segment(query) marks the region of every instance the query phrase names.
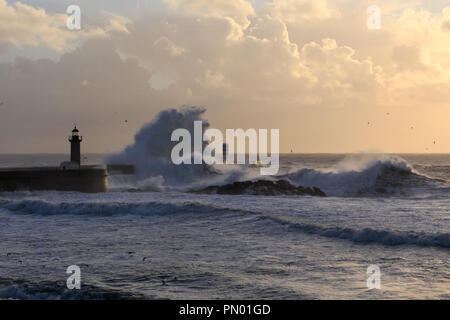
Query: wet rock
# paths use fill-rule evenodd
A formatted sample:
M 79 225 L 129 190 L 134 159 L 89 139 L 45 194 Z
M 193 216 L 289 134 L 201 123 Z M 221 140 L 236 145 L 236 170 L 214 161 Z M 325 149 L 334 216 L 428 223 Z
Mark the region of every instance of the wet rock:
M 244 194 L 253 195 L 263 195 L 267 196 L 286 195 L 305 195 L 325 197 L 326 195 L 322 190 L 316 187 L 304 187 L 300 186 L 298 187 L 285 180 L 270 181 L 268 180 L 258 180 L 254 181 L 233 182 L 235 183 L 219 186 L 210 186 L 200 190 L 193 191 L 194 193 L 217 194 L 221 194 L 240 195 Z

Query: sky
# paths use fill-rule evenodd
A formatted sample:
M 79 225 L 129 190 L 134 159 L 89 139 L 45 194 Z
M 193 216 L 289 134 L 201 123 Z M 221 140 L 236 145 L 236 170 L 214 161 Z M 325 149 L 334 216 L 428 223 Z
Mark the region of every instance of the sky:
M 187 105 L 206 107 L 205 117 L 215 129 L 280 129 L 280 152 L 324 152 L 449 153 L 450 149 L 450 7 L 449 1 L 395 0 L 368 1 L 344 0 L 252 0 L 79 0 L 32 0 L 12 1 L 0 0 L 0 153 L 68 153 L 67 137 L 75 123 L 84 137 L 83 152 L 115 152 L 132 143 L 136 132 L 163 110 Z M 81 6 L 81 30 L 69 30 L 66 25 L 68 5 Z M 380 9 L 381 24 L 379 29 L 369 29 L 367 7 L 377 5 Z

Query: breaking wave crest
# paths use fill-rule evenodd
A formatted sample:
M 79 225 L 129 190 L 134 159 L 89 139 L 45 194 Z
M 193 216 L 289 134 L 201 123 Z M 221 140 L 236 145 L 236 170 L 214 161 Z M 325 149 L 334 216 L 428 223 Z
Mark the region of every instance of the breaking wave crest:
M 280 224 L 286 225 L 291 229 L 310 234 L 331 238 L 341 239 L 363 244 L 378 244 L 390 246 L 409 245 L 450 248 L 450 233 L 423 233 L 408 231 L 379 230 L 371 228 L 355 229 L 348 227 L 329 227 L 311 224 L 288 221 L 276 216 L 250 210 L 244 210 L 204 203 L 194 202 L 168 203 L 163 202 L 121 203 L 102 203 L 98 202 L 84 203 L 54 203 L 38 200 L 26 200 L 18 201 L 0 200 L 0 208 L 9 210 L 11 212 L 27 214 L 48 215 L 70 214 L 75 215 L 94 215 L 105 216 L 133 214 L 138 215 L 192 214 L 207 214 L 236 213 L 246 215 L 252 215 L 259 219 L 271 221 Z
M 388 195 L 411 191 L 415 188 L 428 186 L 433 182 L 437 181 L 418 173 L 404 160 L 397 156 L 381 155 L 359 155 L 346 158 L 331 169 L 314 169 L 304 168 L 288 174 L 285 177 L 294 184 L 309 187 L 317 187 L 325 191 L 327 195 L 336 196 Z
M 359 230 L 346 227 L 327 227 L 311 224 L 296 223 L 284 220 L 277 217 L 265 215 L 261 218 L 270 220 L 279 223 L 287 225 L 292 229 L 300 231 L 304 233 L 317 235 L 325 237 L 347 240 L 357 243 L 366 244 L 378 244 L 390 246 L 407 245 L 412 245 L 430 247 L 450 248 L 450 233 L 421 233 L 409 231 L 398 231 L 378 230 L 370 228 L 366 228 Z
M 158 215 L 184 213 L 193 213 L 197 214 L 216 213 L 226 211 L 237 211 L 229 208 L 193 202 L 170 203 L 154 201 L 150 202 L 136 202 L 132 203 L 110 202 L 83 202 L 71 203 L 65 202 L 59 203 L 55 203 L 39 200 L 24 200 L 18 201 L 0 200 L 0 208 L 13 212 L 38 215 L 58 215 L 62 214 L 81 215 L 95 215 L 106 216 L 131 214 L 142 215 Z
M 20 280 L 14 280 L 0 279 L 0 299 L 21 300 L 95 300 L 142 299 L 148 299 L 148 297 L 141 296 L 134 293 L 122 292 L 110 289 L 104 289 L 97 286 L 83 285 L 81 290 L 68 290 L 64 282 L 51 282 L 51 281 L 36 283 Z

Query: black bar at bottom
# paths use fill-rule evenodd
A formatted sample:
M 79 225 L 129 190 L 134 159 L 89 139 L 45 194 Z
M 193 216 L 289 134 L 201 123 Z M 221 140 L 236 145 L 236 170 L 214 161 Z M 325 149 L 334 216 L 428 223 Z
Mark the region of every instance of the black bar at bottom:
M 47 316 L 55 316 L 59 317 L 67 315 L 81 317 L 87 316 L 91 317 L 97 315 L 103 318 L 110 314 L 116 317 L 128 317 L 139 314 L 139 318 L 146 319 L 263 319 L 307 319 L 321 317 L 332 317 L 343 316 L 364 319 L 368 316 L 384 318 L 388 315 L 393 315 L 393 310 L 401 313 L 403 319 L 425 310 L 432 310 L 435 314 L 442 308 L 443 314 L 448 311 L 449 301 L 302 301 L 240 300 L 220 300 L 152 301 L 16 301 L 0 301 L 2 312 L 10 311 L 16 318 L 22 314 L 41 314 Z

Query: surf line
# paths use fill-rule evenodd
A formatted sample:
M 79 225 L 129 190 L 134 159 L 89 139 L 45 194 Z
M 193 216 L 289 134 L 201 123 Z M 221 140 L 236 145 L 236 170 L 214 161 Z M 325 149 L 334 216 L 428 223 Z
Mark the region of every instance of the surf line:
M 188 164 L 194 164 L 201 164 L 205 163 L 209 165 L 218 164 L 246 164 L 246 151 L 247 147 L 246 142 L 248 138 L 248 158 L 249 164 L 262 164 L 260 171 L 261 175 L 274 175 L 278 173 L 279 167 L 279 129 L 270 129 L 270 156 L 268 153 L 268 129 L 249 129 L 245 131 L 242 129 L 226 129 L 225 133 L 226 141 L 225 145 L 222 132 L 218 129 L 210 128 L 203 133 L 203 121 L 194 121 L 194 149 L 192 152 L 192 139 L 191 132 L 184 128 L 175 129 L 172 133 L 171 137 L 171 141 L 180 142 L 172 148 L 171 157 L 172 161 L 175 165 Z M 204 149 L 203 150 L 204 142 L 209 142 Z M 235 157 L 235 145 L 237 148 L 237 157 Z M 224 162 L 224 152 L 226 160 Z

